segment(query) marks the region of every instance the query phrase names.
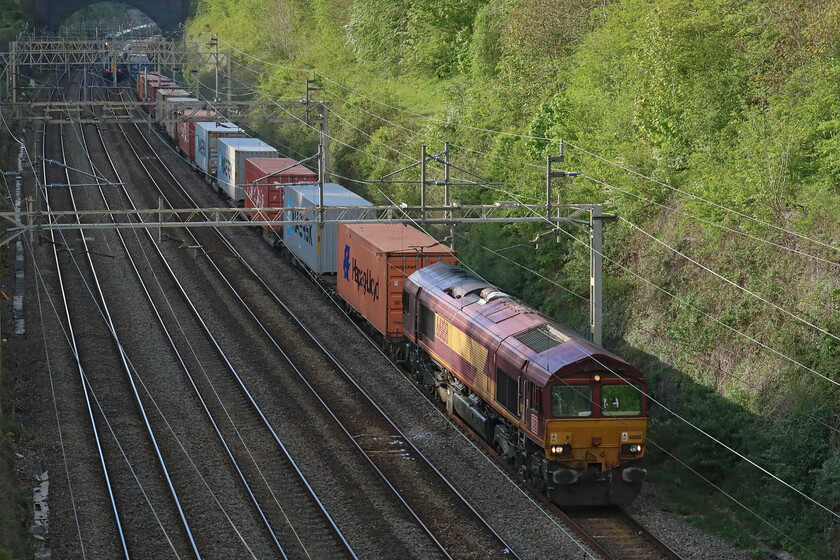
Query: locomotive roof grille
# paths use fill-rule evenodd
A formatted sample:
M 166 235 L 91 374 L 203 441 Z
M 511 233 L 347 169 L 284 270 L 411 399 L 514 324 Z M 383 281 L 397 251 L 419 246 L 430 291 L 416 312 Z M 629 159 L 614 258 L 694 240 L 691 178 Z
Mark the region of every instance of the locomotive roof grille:
M 545 323 L 526 330 L 513 336 L 518 340 L 537 353 L 541 353 L 569 340 L 571 338 L 549 324 Z

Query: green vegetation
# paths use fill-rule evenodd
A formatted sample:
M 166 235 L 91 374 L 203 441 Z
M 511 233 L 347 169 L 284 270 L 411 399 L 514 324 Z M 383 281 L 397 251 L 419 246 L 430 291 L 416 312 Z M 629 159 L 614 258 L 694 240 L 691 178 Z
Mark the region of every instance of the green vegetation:
M 453 158 L 460 166 L 502 183 L 517 197 L 543 197 L 545 156 L 558 153 L 558 139 L 567 140 L 567 167 L 585 174 L 559 188 L 563 203 L 600 202 L 623 219 L 606 227 L 605 300 L 607 346 L 632 360 L 649 375 L 651 393 L 659 402 L 835 512 L 840 508 L 840 405 L 839 382 L 840 286 L 837 275 L 840 201 L 840 57 L 840 6 L 829 0 L 504 0 L 354 0 L 202 0 L 189 27 L 194 36 L 209 30 L 220 34 L 224 51 L 231 45 L 254 56 L 236 55 L 235 78 L 259 85 L 256 95 L 301 97 L 306 74 L 292 69 L 313 69 L 353 91 L 321 78 L 320 98 L 332 103 L 333 171 L 348 178 L 373 179 L 413 161 L 424 142 L 436 153 L 444 140 L 454 143 Z M 820 557 L 838 556 L 840 544 L 836 519 L 659 407 L 652 406 L 648 464 L 670 494 L 664 506 L 751 548 L 759 541 L 806 558 L 803 547 Z M 454 240 L 463 258 L 488 278 L 581 331 L 586 329 L 587 247 L 566 233 L 544 238 L 537 249 L 529 241 L 546 229 L 540 225 L 460 228 Z M 315 134 L 301 126 L 265 127 L 259 131 L 300 158 L 315 153 Z M 461 203 L 510 199 L 509 194 L 462 186 L 453 195 Z M 418 202 L 416 187 L 382 188 L 398 201 Z M 380 186 L 357 185 L 361 194 L 382 201 Z M 681 252 L 732 281 L 727 283 L 680 256 Z M 713 483 L 749 508 L 741 508 L 708 483 Z M 540 272 L 548 283 L 513 262 Z M 790 313 L 825 330 L 812 329 Z M 500 249 L 507 261 L 485 248 Z M 401 109 L 440 120 L 423 119 Z
M 15 40 L 23 19 L 22 13 L 19 0 L 0 0 L 0 44 Z

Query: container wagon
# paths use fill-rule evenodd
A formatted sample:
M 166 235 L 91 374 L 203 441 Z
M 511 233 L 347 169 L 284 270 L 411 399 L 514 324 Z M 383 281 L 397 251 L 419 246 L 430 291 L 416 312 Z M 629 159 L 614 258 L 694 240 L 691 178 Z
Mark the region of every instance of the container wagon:
M 210 110 L 200 109 L 184 111 L 180 116 L 180 121 L 178 122 L 177 141 L 178 145 L 185 155 L 191 160 L 195 160 L 195 126 L 196 122 L 215 122 L 218 118 L 217 112 Z
M 219 189 L 240 206 L 244 204 L 244 171 L 246 158 L 270 158 L 279 157 L 277 150 L 261 140 L 254 138 L 232 138 L 228 137 L 218 139 L 218 161 L 217 180 Z
M 283 239 L 285 247 L 315 274 L 335 274 L 337 270 L 337 223 L 328 223 L 318 226 L 320 192 L 323 192 L 324 219 L 335 219 L 339 217 L 346 219 L 359 219 L 365 217 L 365 207 L 373 206 L 370 202 L 342 186 L 335 183 L 304 185 L 289 185 L 285 187 L 284 207 L 288 209 L 293 208 L 305 208 L 304 210 L 288 211 L 287 216 L 289 220 L 306 220 L 313 224 L 285 225 Z
M 383 346 L 393 357 L 400 358 L 399 351 L 404 349 L 403 316 L 403 288 L 405 279 L 415 271 L 440 261 L 456 264 L 457 258 L 455 251 L 414 227 L 401 224 L 338 224 L 338 256 L 337 292 L 342 299 L 372 327 Z
M 225 122 L 196 122 L 195 127 L 195 156 L 194 160 L 199 170 L 203 173 L 206 180 L 212 182 L 217 175 L 218 163 L 218 143 L 220 138 L 244 138 L 247 133 L 233 123 Z
M 283 214 L 280 210 L 284 207 L 284 195 L 285 185 L 290 184 L 316 183 L 319 175 L 289 158 L 247 158 L 245 162 L 244 187 L 244 208 L 277 208 L 278 211 L 252 212 L 252 219 L 264 221 L 282 220 Z M 266 237 L 273 245 L 277 245 L 282 235 L 282 226 L 263 226 Z

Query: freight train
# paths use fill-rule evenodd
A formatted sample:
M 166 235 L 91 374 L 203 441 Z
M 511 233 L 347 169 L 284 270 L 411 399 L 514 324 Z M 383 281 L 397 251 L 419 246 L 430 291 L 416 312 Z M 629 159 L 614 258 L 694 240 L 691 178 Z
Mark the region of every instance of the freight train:
M 568 330 L 494 286 L 458 267 L 456 252 L 413 227 L 396 224 L 317 224 L 319 211 L 329 219 L 331 207 L 340 207 L 342 217 L 363 217 L 371 203 L 337 183 L 318 184 L 318 175 L 258 139 L 248 138 L 241 128 L 200 107 L 166 76 L 146 72 L 136 78 L 138 96 L 158 122 L 184 119 L 164 130 L 205 179 L 218 188 L 220 194 L 247 209 L 256 221 L 282 220 L 285 214 L 308 218 L 312 225 L 262 226 L 264 236 L 318 277 L 327 280 L 348 311 L 447 408 L 496 449 L 523 479 L 562 506 L 626 504 L 638 494 L 647 472 L 637 465 L 646 448 L 647 404 L 644 375 L 624 360 Z

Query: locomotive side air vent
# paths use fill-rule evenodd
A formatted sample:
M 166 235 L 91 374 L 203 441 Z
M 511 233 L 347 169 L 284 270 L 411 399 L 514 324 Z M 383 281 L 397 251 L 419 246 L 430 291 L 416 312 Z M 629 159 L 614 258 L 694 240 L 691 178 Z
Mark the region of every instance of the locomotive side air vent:
M 537 353 L 541 353 L 571 339 L 557 329 L 546 323 L 536 326 L 513 336 L 518 340 Z

